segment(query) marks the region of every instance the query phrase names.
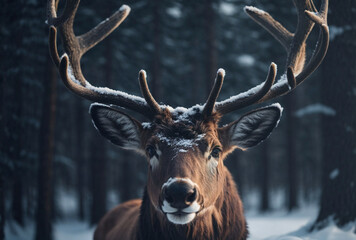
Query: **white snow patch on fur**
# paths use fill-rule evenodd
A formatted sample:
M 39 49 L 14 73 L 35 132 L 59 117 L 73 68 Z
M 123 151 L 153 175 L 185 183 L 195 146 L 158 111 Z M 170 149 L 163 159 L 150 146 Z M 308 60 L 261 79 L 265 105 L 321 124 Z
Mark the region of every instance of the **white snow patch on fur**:
M 145 129 L 151 129 L 152 125 L 150 122 L 142 122 L 141 124 L 144 130 Z
M 202 139 L 205 135 L 206 134 L 202 134 L 198 135 L 195 139 L 173 138 L 167 137 L 160 133 L 159 132 L 156 136 L 158 137 L 160 141 L 165 143 L 169 146 L 173 146 L 174 148 L 180 152 L 187 152 L 187 149 L 191 148 L 198 145 L 197 142 Z

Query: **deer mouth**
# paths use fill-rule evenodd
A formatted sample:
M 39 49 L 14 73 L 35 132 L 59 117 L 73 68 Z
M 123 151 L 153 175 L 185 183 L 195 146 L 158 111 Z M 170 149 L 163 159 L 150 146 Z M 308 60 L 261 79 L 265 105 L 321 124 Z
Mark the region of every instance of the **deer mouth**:
M 162 210 L 165 214 L 168 220 L 172 223 L 182 225 L 186 224 L 190 222 L 196 217 L 197 213 L 201 210 L 201 206 L 196 202 L 195 202 L 191 205 L 185 208 L 181 209 L 175 208 L 170 205 L 167 201 L 164 201 L 162 206 Z
M 191 213 L 187 213 L 180 211 L 176 211 L 178 212 L 170 213 L 166 213 L 167 218 L 171 223 L 181 225 L 187 224 L 193 220 L 196 216 L 196 214 L 195 212 Z

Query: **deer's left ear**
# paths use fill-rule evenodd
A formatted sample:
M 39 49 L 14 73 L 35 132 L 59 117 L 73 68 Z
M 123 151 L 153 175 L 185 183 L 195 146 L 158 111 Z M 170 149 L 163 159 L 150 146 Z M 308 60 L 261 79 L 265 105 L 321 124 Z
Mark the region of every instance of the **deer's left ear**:
M 283 108 L 277 103 L 269 106 L 252 111 L 246 114 L 239 119 L 220 129 L 220 132 L 224 135 L 225 141 L 228 140 L 228 146 L 237 146 L 238 148 L 245 149 L 255 146 L 267 138 L 275 127 L 277 126 L 281 116 Z

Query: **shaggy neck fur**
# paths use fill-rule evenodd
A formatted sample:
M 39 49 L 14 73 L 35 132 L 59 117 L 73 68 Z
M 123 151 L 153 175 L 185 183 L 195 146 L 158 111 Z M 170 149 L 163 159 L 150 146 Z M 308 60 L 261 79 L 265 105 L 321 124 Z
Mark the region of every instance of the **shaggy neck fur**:
M 186 225 L 175 225 L 169 222 L 163 214 L 163 213 L 157 211 L 152 205 L 146 190 L 145 191 L 141 207 L 138 238 L 140 240 L 166 239 L 173 240 L 198 239 L 245 240 L 248 234 L 246 222 L 243 213 L 243 209 L 241 201 L 237 193 L 236 187 L 231 175 L 225 167 L 226 174 L 224 190 L 218 198 L 214 206 L 202 214 L 197 216 L 193 222 Z

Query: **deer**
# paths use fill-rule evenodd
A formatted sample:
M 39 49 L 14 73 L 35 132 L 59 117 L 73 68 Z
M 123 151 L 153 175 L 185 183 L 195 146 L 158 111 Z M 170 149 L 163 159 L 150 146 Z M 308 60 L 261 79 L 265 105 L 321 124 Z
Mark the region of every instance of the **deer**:
M 277 103 L 248 112 L 235 121 L 220 127 L 219 122 L 224 115 L 246 107 L 262 103 L 291 92 L 316 70 L 326 55 L 329 42 L 329 32 L 327 22 L 328 0 L 322 0 L 318 11 L 311 0 L 292 0 L 297 11 L 298 23 L 294 34 L 289 31 L 268 13 L 260 9 L 250 6 L 244 8 L 245 13 L 266 30 L 285 48 L 287 55 L 283 76 L 276 82 L 277 66 L 272 61 L 265 81 L 253 88 L 222 101 L 217 101 L 226 72 L 222 69 L 217 70 L 215 82 L 205 103 L 187 108 L 180 107 L 174 108 L 158 103 L 153 97 L 148 87 L 146 73 L 143 69 L 138 74 L 139 85 L 143 98 L 112 89 L 92 86 L 83 75 L 80 62 L 82 56 L 116 29 L 129 14 L 130 8 L 125 5 L 104 21 L 83 35 L 75 36 L 73 28 L 74 18 L 81 0 L 67 0 L 61 15 L 57 16 L 58 4 L 59 0 L 48 0 L 47 5 L 49 32 L 49 52 L 65 86 L 75 94 L 93 102 L 89 111 L 95 126 L 100 134 L 119 147 L 137 152 L 147 158 L 147 181 L 142 199 L 131 200 L 123 203 L 108 212 L 99 223 L 94 234 L 94 240 L 119 240 L 180 239 L 226 239 L 243 240 L 248 238 L 248 231 L 242 203 L 235 183 L 231 174 L 224 164 L 225 157 L 237 148 L 244 150 L 255 146 L 267 138 L 278 124 L 282 113 L 282 107 Z M 313 55 L 306 61 L 306 41 L 315 24 L 319 29 L 319 35 Z M 57 30 L 58 28 L 65 53 L 60 58 L 57 47 Z M 125 110 L 131 110 L 146 118 L 149 122 L 142 122 L 127 114 Z

